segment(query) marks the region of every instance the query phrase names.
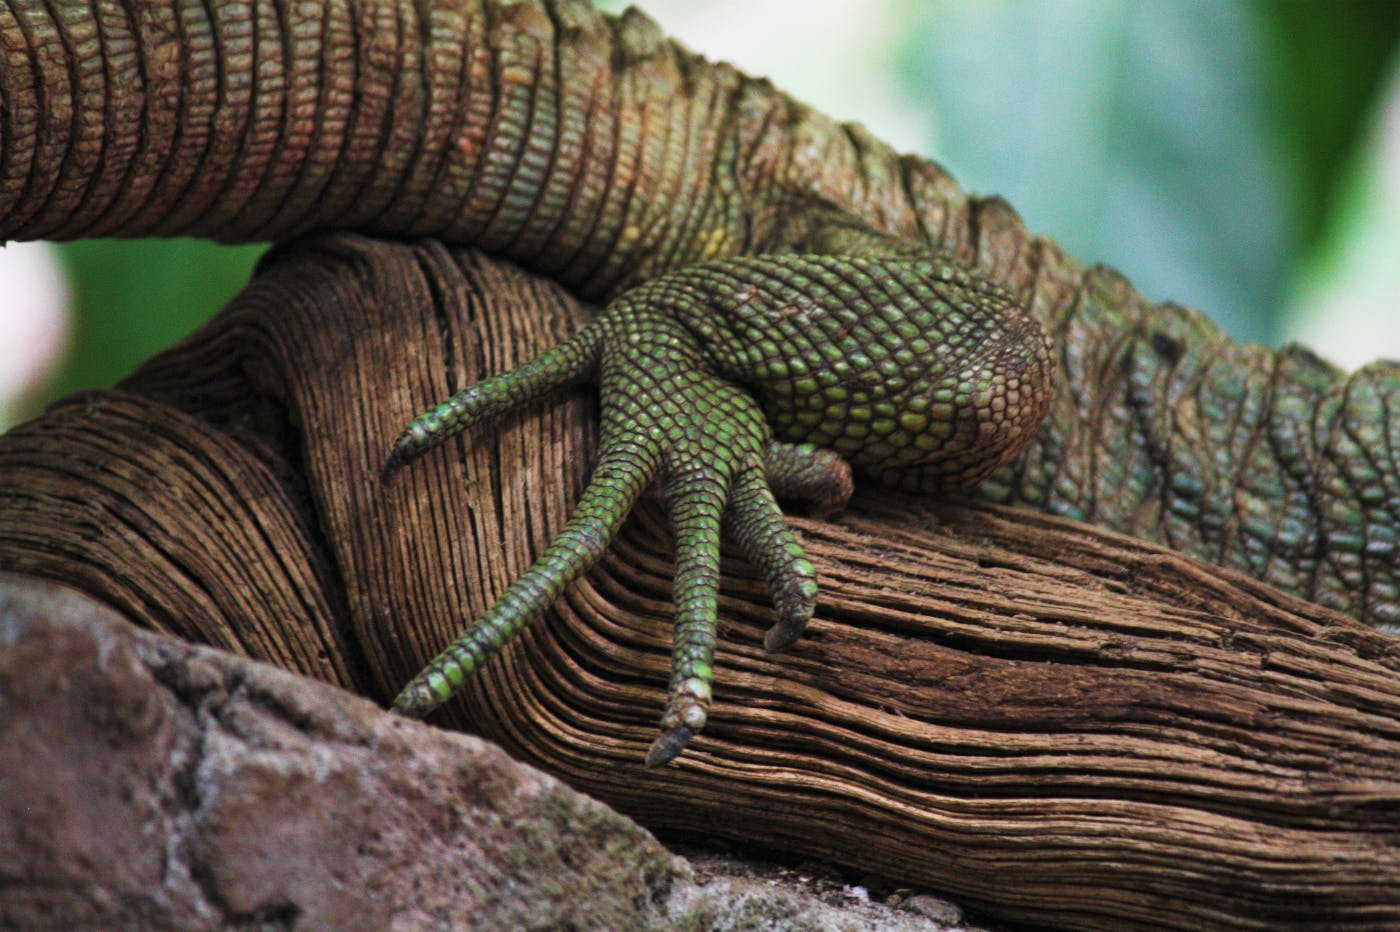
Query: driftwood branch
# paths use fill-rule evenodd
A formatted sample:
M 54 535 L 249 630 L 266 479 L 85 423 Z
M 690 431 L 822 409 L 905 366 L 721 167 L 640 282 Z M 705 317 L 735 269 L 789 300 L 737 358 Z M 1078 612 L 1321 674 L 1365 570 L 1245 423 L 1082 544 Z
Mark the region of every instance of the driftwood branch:
M 866 488 L 836 522 L 793 519 L 824 586 L 816 620 L 789 654 L 767 656 L 760 644 L 771 619 L 764 585 L 739 559 L 726 561 L 717 693 L 710 726 L 674 766 L 650 772 L 640 765 L 662 707 L 669 651 L 670 538 L 653 502 L 642 508 L 598 570 L 488 668 L 438 720 L 481 733 L 656 828 L 692 830 L 802 852 L 958 894 L 1000 916 L 1079 926 L 1396 926 L 1400 912 L 1400 642 L 1230 572 L 1116 535 L 1040 515 L 921 501 Z M 77 585 L 137 623 L 276 663 L 383 701 L 494 597 L 560 529 L 592 463 L 588 393 L 542 403 L 501 426 L 475 429 L 381 487 L 376 471 L 393 438 L 410 415 L 478 377 L 519 363 L 579 324 L 585 312 L 557 289 L 467 251 L 336 236 L 280 250 L 224 315 L 111 390 L 72 398 L 0 440 L 0 566 Z

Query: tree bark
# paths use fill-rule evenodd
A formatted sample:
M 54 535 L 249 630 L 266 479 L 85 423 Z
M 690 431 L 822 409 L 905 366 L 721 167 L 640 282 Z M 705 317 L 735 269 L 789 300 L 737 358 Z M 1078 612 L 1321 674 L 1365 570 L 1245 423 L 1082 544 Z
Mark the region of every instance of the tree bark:
M 806 635 L 785 655 L 767 655 L 760 644 L 772 615 L 764 582 L 739 559 L 725 559 L 716 696 L 709 726 L 673 766 L 649 772 L 640 764 L 661 712 L 669 666 L 670 537 L 654 501 L 641 507 L 601 566 L 482 672 L 435 721 L 480 733 L 657 829 L 687 830 L 800 852 L 958 894 L 1000 917 L 1083 927 L 1394 927 L 1400 919 L 1400 643 L 1333 612 L 1153 545 L 1035 513 L 922 500 L 862 486 L 848 512 L 833 521 L 791 519 L 819 572 L 822 600 Z M 208 326 L 111 389 L 73 397 L 0 439 L 0 567 L 74 584 L 141 625 L 260 658 L 384 701 L 502 591 L 560 529 L 589 472 L 593 441 L 589 393 L 544 401 L 499 425 L 479 426 L 381 486 L 377 468 L 410 416 L 485 374 L 515 366 L 577 327 L 587 312 L 556 287 L 468 251 L 336 235 L 277 249 L 242 295 Z

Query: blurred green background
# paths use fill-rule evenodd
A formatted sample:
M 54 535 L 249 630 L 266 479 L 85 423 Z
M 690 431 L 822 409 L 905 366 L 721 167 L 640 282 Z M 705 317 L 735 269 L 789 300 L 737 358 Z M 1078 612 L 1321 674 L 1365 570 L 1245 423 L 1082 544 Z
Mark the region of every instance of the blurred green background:
M 859 119 L 898 147 L 936 157 L 969 190 L 1004 194 L 1034 231 L 1058 239 L 1079 261 L 1114 264 L 1152 299 L 1171 298 L 1206 311 L 1238 338 L 1276 344 L 1289 335 L 1332 332 L 1310 321 L 1325 310 L 1337 276 L 1353 275 L 1354 244 L 1379 242 L 1374 213 L 1378 174 L 1388 169 L 1379 152 L 1382 92 L 1394 85 L 1400 2 L 1236 2 L 1072 0 L 822 0 L 797 7 L 788 0 L 643 0 L 642 6 L 691 48 L 734 61 L 842 119 Z M 76 316 L 68 359 L 23 413 L 33 413 L 44 399 L 80 387 L 107 384 L 205 319 L 244 283 L 262 247 L 228 248 L 190 241 L 92 242 L 60 246 L 75 291 Z M 1399 333 L 1395 291 L 1383 324 Z M 1365 356 L 1387 349 L 1363 338 Z
M 185 335 L 220 308 L 248 281 L 255 263 L 266 247 L 259 245 L 229 247 L 192 239 L 170 240 L 92 240 L 60 244 L 60 256 L 68 273 L 75 307 L 73 337 L 68 354 L 51 387 L 54 396 L 79 388 L 110 384 L 153 353 Z

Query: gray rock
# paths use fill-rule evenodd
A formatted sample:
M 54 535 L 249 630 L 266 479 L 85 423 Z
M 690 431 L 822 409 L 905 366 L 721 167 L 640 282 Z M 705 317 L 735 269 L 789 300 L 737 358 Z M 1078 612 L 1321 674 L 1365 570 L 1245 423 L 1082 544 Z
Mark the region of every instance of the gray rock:
M 505 755 L 491 743 L 391 716 L 363 699 L 271 667 L 135 629 L 108 608 L 56 585 L 0 575 L 0 927 L 278 928 L 487 929 L 943 929 L 927 916 L 777 877 L 711 864 L 697 868 L 668 852 L 650 833 L 608 807 Z

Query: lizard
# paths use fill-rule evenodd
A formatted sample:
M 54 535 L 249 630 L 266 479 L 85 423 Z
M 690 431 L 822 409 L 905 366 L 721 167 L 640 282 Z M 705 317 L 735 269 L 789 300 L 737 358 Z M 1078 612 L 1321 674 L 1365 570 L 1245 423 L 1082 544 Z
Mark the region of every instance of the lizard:
M 469 421 L 497 416 L 509 402 L 600 371 L 605 445 L 579 513 L 604 500 L 608 526 L 620 520 L 643 477 L 660 469 L 683 552 L 704 557 L 678 573 L 678 653 L 662 732 L 648 759 L 671 759 L 703 722 L 708 687 L 716 513 L 774 584 L 779 612 L 770 647 L 790 643 L 816 594 L 815 578 L 766 490 L 810 496 L 828 511 L 849 495 L 841 455 L 873 477 L 914 491 L 959 484 L 909 471 L 873 427 L 923 412 L 852 403 L 795 430 L 803 406 L 829 401 L 797 378 L 787 399 L 749 394 L 738 360 L 794 364 L 776 330 L 791 306 L 816 307 L 806 288 L 812 270 L 863 270 L 913 289 L 952 285 L 959 312 L 934 329 L 971 333 L 966 321 L 1029 319 L 1016 345 L 1050 347 L 1048 363 L 1021 370 L 1029 385 L 1059 377 L 1021 400 L 1011 435 L 957 468 L 971 498 L 1037 508 L 1166 544 L 1383 627 L 1400 624 L 1400 420 L 1390 417 L 1400 370 L 1385 362 L 1344 374 L 1304 349 L 1237 346 L 1194 310 L 1146 301 L 1109 268 L 1079 266 L 1047 241 L 1030 236 L 1002 200 L 968 198 L 934 162 L 897 154 L 857 125 L 835 123 L 759 79 L 692 54 L 635 9 L 611 19 L 581 0 L 356 0 L 342 4 L 155 0 L 8 1 L 0 9 L 0 239 L 191 235 L 256 242 L 334 229 L 473 245 L 560 281 L 582 297 L 626 308 L 653 296 L 638 313 L 610 312 L 538 365 L 496 378 L 414 421 L 389 456 L 388 472 Z M 728 507 L 707 494 L 688 497 L 648 447 L 646 468 L 618 475 L 647 398 L 619 397 L 615 355 L 636 370 L 629 341 L 654 342 L 688 317 L 687 330 L 711 335 L 665 359 L 648 392 L 695 378 L 691 407 L 733 404 L 747 439 L 733 451 L 723 430 L 678 462 L 733 483 Z M 404 690 L 398 708 L 421 713 L 559 592 L 582 558 L 560 564 L 548 549 L 521 585 L 538 589 L 528 610 L 496 613 Z M 736 352 L 716 302 L 736 304 L 754 276 L 771 285 L 752 344 Z M 834 333 L 845 358 L 882 362 L 866 328 Z M 685 291 L 679 317 L 655 309 Z M 768 485 L 747 478 L 756 456 Z M 717 442 L 744 466 L 713 454 Z

